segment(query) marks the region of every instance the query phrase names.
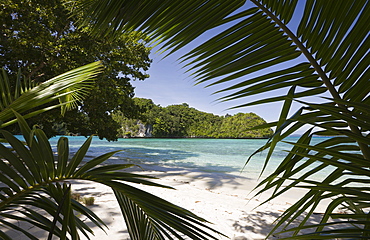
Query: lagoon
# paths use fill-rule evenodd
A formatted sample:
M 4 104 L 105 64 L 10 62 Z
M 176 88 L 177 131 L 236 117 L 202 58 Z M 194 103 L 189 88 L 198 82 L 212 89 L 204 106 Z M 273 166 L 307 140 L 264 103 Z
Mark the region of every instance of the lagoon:
M 254 179 L 258 178 L 263 167 L 266 153 L 259 153 L 255 155 L 244 169 L 243 168 L 249 156 L 266 142 L 266 139 L 197 139 L 188 138 L 180 139 L 146 138 L 138 138 L 120 139 L 114 142 L 109 142 L 105 140 L 101 140 L 97 137 L 93 137 L 92 144 L 87 155 L 90 157 L 95 157 L 111 151 L 123 150 L 115 155 L 106 163 L 120 163 L 125 162 L 140 165 L 153 165 L 166 167 L 187 168 L 198 171 L 207 172 L 211 172 L 230 173 Z M 279 143 L 267 167 L 264 176 L 274 170 L 287 154 L 286 150 L 290 150 L 290 145 L 285 143 Z M 86 138 L 82 136 L 69 136 L 70 151 L 73 153 L 82 145 Z M 328 138 L 323 137 L 312 138 L 315 144 Z M 56 146 L 59 137 L 55 137 L 50 139 L 52 146 Z M 296 142 L 299 137 L 290 137 L 285 140 L 292 142 Z M 325 171 L 320 174 L 325 175 Z

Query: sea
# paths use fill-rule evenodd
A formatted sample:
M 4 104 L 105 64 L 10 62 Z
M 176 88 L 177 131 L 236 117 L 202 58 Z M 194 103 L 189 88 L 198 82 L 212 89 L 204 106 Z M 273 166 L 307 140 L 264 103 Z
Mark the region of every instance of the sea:
M 94 137 L 86 157 L 95 157 L 112 151 L 121 150 L 121 152 L 115 154 L 109 161 L 111 163 L 130 163 L 139 165 L 155 165 L 159 167 L 192 169 L 197 171 L 225 173 L 232 174 L 255 179 L 259 178 L 264 165 L 267 153 L 259 153 L 253 156 L 246 166 L 246 163 L 250 155 L 266 143 L 267 139 L 210 139 L 188 138 L 164 139 L 166 138 L 126 138 L 115 141 L 109 142 L 105 140 L 101 140 L 97 137 Z M 266 176 L 274 170 L 284 158 L 292 145 L 285 143 L 278 143 L 274 153 L 261 176 Z M 75 153 L 87 138 L 80 136 L 68 136 L 70 149 L 71 153 Z M 318 174 L 317 179 L 321 179 L 327 175 L 331 169 L 325 169 Z M 59 137 L 53 137 L 49 140 L 55 151 Z M 324 137 L 313 138 L 313 144 L 317 143 L 328 138 Z M 284 140 L 290 142 L 296 142 L 299 137 L 289 137 Z

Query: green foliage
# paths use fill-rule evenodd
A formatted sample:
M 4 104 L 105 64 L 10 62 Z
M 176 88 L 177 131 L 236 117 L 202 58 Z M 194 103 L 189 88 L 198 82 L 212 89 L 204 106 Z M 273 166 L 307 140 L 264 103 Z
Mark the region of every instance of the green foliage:
M 57 145 L 57 154 L 55 154 L 44 132 L 38 128 L 30 129 L 24 118 L 13 110 L 23 112 L 26 117 L 33 116 L 45 111 L 71 103 L 89 88 L 92 79 L 101 69 L 100 63 L 96 62 L 65 73 L 38 85 L 25 87 L 23 80 L 19 75 L 15 93 L 11 92 L 8 76 L 4 70 L 0 80 L 0 101 L 1 105 L 0 120 L 3 127 L 18 121 L 25 140 L 24 143 L 7 131 L 1 130 L 2 142 L 7 142 L 10 147 L 0 143 L 0 239 L 12 239 L 8 234 L 9 229 L 20 232 L 19 238 L 38 239 L 28 228 L 22 227 L 24 223 L 49 234 L 48 239 L 55 237 L 59 239 L 80 239 L 81 233 L 89 239 L 93 232 L 86 222 L 81 220 L 80 216 L 84 216 L 95 225 L 104 230 L 105 224 L 100 218 L 87 208 L 78 202 L 80 196 L 71 192 L 71 180 L 86 180 L 108 185 L 114 190 L 128 226 L 134 226 L 142 223 L 142 219 L 146 219 L 146 225 L 141 228 L 129 229 L 131 236 L 145 236 L 149 239 L 164 239 L 164 235 L 171 239 L 175 236 L 184 235 L 194 239 L 217 239 L 211 234 L 218 233 L 205 225 L 205 220 L 183 209 L 155 196 L 135 188 L 125 183 L 137 183 L 160 187 L 166 187 L 146 180 L 153 177 L 138 175 L 120 171 L 133 165 L 128 164 L 102 165 L 104 161 L 111 157 L 115 152 L 107 153 L 84 163 L 85 156 L 92 141 L 92 137 L 88 138 L 81 148 L 70 158 L 68 138 L 60 138 Z M 45 103 L 52 102 L 52 100 L 61 100 L 52 106 L 36 110 Z M 86 205 L 93 203 L 93 198 L 85 199 Z M 141 220 L 137 218 L 139 211 Z M 144 239 L 133 237 L 132 239 Z
M 141 120 L 127 118 L 120 112 L 113 114 L 113 118 L 121 125 L 121 136 L 138 136 L 138 124 L 151 125 L 153 129 L 152 134 L 153 137 L 174 137 L 217 138 L 266 138 L 272 135 L 272 130 L 268 128 L 255 130 L 247 130 L 258 125 L 267 123 L 254 113 L 239 113 L 233 116 L 225 117 L 203 112 L 190 107 L 185 103 L 178 105 L 172 105 L 165 107 L 161 107 L 154 104 L 151 99 L 133 98 L 141 117 Z
M 87 91 L 91 90 L 91 84 L 93 79 L 103 70 L 100 62 L 95 62 L 70 71 L 55 77 L 37 85 L 24 78 L 18 73 L 14 78 L 15 87 L 13 88 L 14 92 L 12 93 L 11 82 L 5 70 L 3 69 L 0 79 L 1 92 L 0 99 L 0 113 L 1 127 L 5 127 L 15 122 L 14 111 L 25 114 L 24 118 L 29 118 L 35 115 L 61 107 L 63 112 L 67 105 L 73 106 L 74 102 L 86 95 Z M 52 106 L 44 106 L 52 101 L 57 102 Z
M 139 125 L 137 124 L 141 123 L 140 120 L 127 118 L 122 112 L 118 111 L 112 115 L 112 118 L 118 123 L 120 127 L 118 131 L 118 137 L 131 137 L 135 135 L 139 130 Z
M 257 115 L 253 113 L 238 113 L 236 115 L 224 118 L 221 124 L 220 128 L 217 132 L 219 133 L 218 137 L 223 138 L 231 138 L 229 137 L 238 138 L 266 138 L 271 136 L 273 132 L 270 128 L 266 128 L 257 130 L 249 130 L 252 128 L 260 125 L 267 124 L 262 118 Z
M 83 101 L 76 102 L 80 107 L 72 112 L 67 112 L 63 118 L 56 111 L 27 120 L 32 124 L 37 124 L 45 129 L 48 135 L 51 136 L 56 133 L 53 129 L 53 125 L 65 123 L 69 132 L 78 133 L 85 135 L 95 134 L 113 141 L 116 137 L 118 125 L 111 117 L 110 112 L 121 109 L 128 117 L 132 115 L 132 98 L 135 92 L 129 80 L 143 80 L 149 76 L 145 72 L 150 65 L 149 50 L 144 44 L 146 37 L 138 32 L 126 32 L 113 40 L 107 38 L 93 37 L 89 35 L 90 27 L 77 28 L 76 22 L 88 18 L 84 12 L 71 16 L 71 12 L 77 4 L 59 0 L 46 1 L 42 0 L 32 0 L 28 1 L 14 0 L 0 2 L 0 30 L 1 34 L 0 41 L 0 66 L 4 66 L 9 75 L 11 80 L 16 79 L 10 75 L 21 69 L 21 74 L 35 83 L 43 82 L 61 73 L 95 61 L 100 60 L 104 66 L 104 71 L 96 79 L 92 90 Z M 15 86 L 15 81 L 11 83 L 11 87 Z
M 104 230 L 105 224 L 100 218 L 87 208 L 79 203 L 80 195 L 71 192 L 71 180 L 85 180 L 92 181 L 110 186 L 114 191 L 133 239 L 164 239 L 164 237 L 181 239 L 180 234 L 195 239 L 216 239 L 212 233 L 219 233 L 204 225 L 206 221 L 188 211 L 150 194 L 131 186 L 126 183 L 137 183 L 160 187 L 167 187 L 148 181 L 152 177 L 119 171 L 134 166 L 129 164 L 101 165 L 116 152 L 107 153 L 84 163 L 85 156 L 92 141 L 92 137 L 88 138 L 79 150 L 70 158 L 68 138 L 63 137 L 59 139 L 57 146 L 57 154 L 55 154 L 45 134 L 41 129 L 35 128 L 31 130 L 22 116 L 13 110 L 21 111 L 27 117 L 72 103 L 88 89 L 92 79 L 101 69 L 101 64 L 96 62 L 65 73 L 36 86 L 27 86 L 19 74 L 15 92 L 11 92 L 9 77 L 4 70 L 0 78 L 0 119 L 1 123 L 0 128 L 18 121 L 20 129 L 26 142 L 22 142 L 8 131 L 0 130 L 2 141 L 8 143 L 10 147 L 0 143 L 0 238 L 10 240 L 7 230 L 19 231 L 19 238 L 39 239 L 21 224 L 24 223 L 49 234 L 48 239 L 55 237 L 59 239 L 80 239 L 81 233 L 88 239 L 93 232 L 86 222 L 81 220 L 80 216 L 84 216 L 95 225 Z M 61 101 L 49 107 L 38 109 L 42 105 L 57 100 Z M 86 205 L 94 204 L 94 197 L 82 199 Z M 137 228 L 130 227 L 139 225 L 143 227 Z M 144 218 L 146 225 L 142 225 Z M 139 212 L 141 219 L 137 218 Z
M 91 1 L 85 0 L 81 6 L 88 8 L 96 23 L 93 33 L 106 35 L 111 30 L 137 29 L 145 31 L 154 39 L 158 38 L 164 49 L 175 51 L 189 43 L 209 29 L 220 27 L 220 32 L 186 54 L 181 60 L 186 61 L 198 83 L 213 85 L 222 84 L 219 92 L 224 94 L 223 101 L 242 99 L 251 96 L 261 96 L 256 100 L 251 102 L 249 97 L 240 107 L 277 102 L 284 102 L 278 121 L 265 126 L 276 126 L 276 131 L 266 144 L 255 152 L 268 150 L 265 166 L 267 165 L 277 143 L 304 126 L 312 127 L 304 133 L 297 143 L 290 143 L 292 147 L 287 156 L 270 176 L 262 181 L 260 194 L 273 189 L 272 199 L 294 187 L 306 188 L 309 192 L 283 213 L 276 223 L 276 228 L 282 226 L 293 235 L 290 239 L 369 239 L 370 222 L 369 217 L 369 179 L 370 144 L 369 140 L 370 104 L 369 38 L 370 4 L 369 0 L 338 0 L 334 1 L 312 0 L 303 1 L 297 0 L 250 0 L 246 6 L 244 0 L 206 1 L 163 1 L 139 0 L 132 4 L 127 1 L 96 0 Z M 326 210 L 319 224 L 306 226 L 308 220 L 322 200 L 329 200 Z M 311 139 L 313 135 L 330 135 L 334 138 L 312 146 Z M 320 181 L 314 180 L 313 175 L 327 169 L 330 173 Z M 289 229 L 291 223 L 304 213 L 304 219 L 298 227 Z M 293 102 L 301 104 L 301 108 L 294 114 L 290 113 Z M 340 214 L 336 212 L 337 207 L 344 207 L 346 214 Z M 299 235 L 302 229 L 312 229 L 310 234 Z M 322 103 L 309 102 L 321 96 Z M 119 11 L 125 7 L 129 7 L 130 11 Z M 329 224 L 330 218 L 337 221 Z M 342 224 L 347 224 L 348 228 L 342 228 Z
M 142 218 L 146 220 L 146 227 L 134 230 L 129 229 L 132 236 L 138 232 L 142 235 L 146 235 L 148 239 L 163 239 L 165 235 L 171 239 L 175 239 L 167 234 L 170 233 L 178 239 L 179 234 L 184 234 L 193 239 L 218 239 L 203 230 L 213 230 L 204 224 L 205 220 L 187 211 L 164 200 L 130 185 L 130 183 L 136 183 L 159 187 L 167 187 L 150 181 L 153 177 L 120 171 L 134 165 L 130 164 L 100 165 L 118 151 L 110 152 L 85 162 L 84 158 L 92 141 L 92 137 L 88 138 L 78 151 L 70 158 L 69 153 L 68 138 L 64 137 L 60 138 L 57 145 L 57 156 L 53 153 L 52 148 L 44 132 L 39 129 L 30 129 L 25 121 L 20 115 L 16 114 L 26 143 L 25 147 L 21 141 L 7 131 L 1 130 L 0 133 L 12 148 L 6 147 L 0 143 L 0 163 L 1 167 L 0 176 L 0 181 L 2 185 L 0 193 L 0 222 L 5 227 L 0 228 L 0 238 L 5 239 L 10 239 L 6 232 L 6 227 L 20 232 L 30 239 L 38 239 L 26 229 L 18 227 L 18 223 L 25 222 L 49 233 L 49 239 L 55 236 L 61 239 L 80 239 L 79 234 L 84 234 L 89 240 L 89 234 L 93 234 L 92 230 L 77 216 L 84 215 L 93 223 L 103 229 L 105 225 L 101 219 L 86 207 L 77 202 L 78 196 L 72 194 L 70 180 L 85 180 L 107 185 L 114 190 L 126 221 L 130 227 L 141 223 L 137 216 L 139 211 Z M 93 204 L 94 198 L 88 198 L 83 200 L 86 205 Z M 132 237 L 132 239 L 144 239 Z
M 92 181 L 110 186 L 114 190 L 133 239 L 175 239 L 182 239 L 182 235 L 195 239 L 216 239 L 213 234 L 221 234 L 204 225 L 206 221 L 190 212 L 155 196 L 130 186 L 130 182 L 160 187 L 167 187 L 148 181 L 151 177 L 119 171 L 132 166 L 131 164 L 101 165 L 116 152 L 107 153 L 84 163 L 85 156 L 93 138 L 88 138 L 78 151 L 70 158 L 68 138 L 60 138 L 57 145 L 57 154 L 54 153 L 44 131 L 38 128 L 30 129 L 25 120 L 17 111 L 24 114 L 28 118 L 61 106 L 63 114 L 69 105 L 74 106 L 77 100 L 81 101 L 91 87 L 91 79 L 101 72 L 100 61 L 67 72 L 37 85 L 36 78 L 42 78 L 42 74 L 35 77 L 31 76 L 48 64 L 59 70 L 55 62 L 42 63 L 32 70 L 29 76 L 24 77 L 19 73 L 14 77 L 17 81 L 11 82 L 6 72 L 18 64 L 28 67 L 34 67 L 34 62 L 20 59 L 12 54 L 14 58 L 13 67 L 10 61 L 5 64 L 5 68 L 0 76 L 0 127 L 7 126 L 17 121 L 26 142 L 23 142 L 7 131 L 1 129 L 2 142 L 7 142 L 10 147 L 0 143 L 0 238 L 10 240 L 7 230 L 11 229 L 19 232 L 29 239 L 39 239 L 26 228 L 22 228 L 22 222 L 49 233 L 48 239 L 55 237 L 59 239 L 79 239 L 82 233 L 88 240 L 93 231 L 79 216 L 84 216 L 91 222 L 104 230 L 105 223 L 95 214 L 77 201 L 81 197 L 72 193 L 70 181 L 78 179 Z M 43 24 L 49 16 L 54 19 L 49 23 L 54 26 L 63 21 L 51 12 L 41 12 L 44 6 L 33 1 L 11 1 L 8 6 L 1 3 L 0 17 L 10 18 L 0 26 L 2 31 L 14 23 L 17 30 L 18 18 L 26 18 L 27 14 L 39 15 L 39 22 L 21 23 L 23 27 Z M 8 35 L 9 31 L 2 32 L 0 47 L 1 54 L 19 50 L 18 54 L 29 47 L 30 53 L 44 53 L 40 45 L 33 45 L 32 38 L 24 39 L 20 42 L 21 37 Z M 58 11 L 63 11 L 57 3 L 48 1 L 38 1 Z M 36 32 L 35 38 L 47 38 L 49 33 L 58 34 L 50 30 L 47 24 L 39 28 L 47 28 L 45 37 Z M 14 30 L 13 34 L 26 35 L 26 28 L 21 31 Z M 24 50 L 21 46 L 10 46 L 13 40 L 17 43 L 26 45 Z M 93 203 L 94 198 L 85 199 L 87 205 Z M 18 11 L 5 13 L 14 6 Z M 25 4 L 36 8 L 21 8 Z M 90 119 L 86 119 L 86 114 L 82 118 L 91 123 Z M 71 30 L 68 25 L 65 31 Z M 60 129 L 66 127 L 59 124 Z M 120 88 L 119 84 L 113 86 Z M 142 226 L 134 228 L 130 226 Z

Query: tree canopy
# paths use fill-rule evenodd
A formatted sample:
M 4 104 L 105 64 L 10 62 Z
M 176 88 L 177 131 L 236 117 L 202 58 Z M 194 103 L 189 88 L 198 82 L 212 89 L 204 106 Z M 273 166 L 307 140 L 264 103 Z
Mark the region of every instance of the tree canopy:
M 224 116 L 220 116 L 209 113 L 203 112 L 191 107 L 186 103 L 164 107 L 154 104 L 152 100 L 141 98 L 134 98 L 135 107 L 139 112 L 139 118 L 127 118 L 120 112 L 114 114 L 114 118 L 121 126 L 120 136 L 137 136 L 139 128 L 137 123 L 146 125 L 152 128 L 151 136 L 156 137 L 186 137 L 209 138 L 266 138 L 272 135 L 273 131 L 269 128 L 254 130 L 249 129 L 266 123 L 263 119 L 254 113 L 239 113 L 233 116 L 229 115 Z
M 36 119 L 30 119 L 29 123 L 41 125 L 50 136 L 55 134 L 55 123 L 65 123 L 69 131 L 86 135 L 95 134 L 113 141 L 116 137 L 118 125 L 110 116 L 113 111 L 120 110 L 129 116 L 132 112 L 132 98 L 134 94 L 134 89 L 129 80 L 143 80 L 149 76 L 144 72 L 149 68 L 151 60 L 149 58 L 150 49 L 145 46 L 145 36 L 137 32 L 127 32 L 114 39 L 89 36 L 89 26 L 78 28 L 75 23 L 87 17 L 84 12 L 72 16 L 70 13 L 76 4 L 66 4 L 61 0 L 54 0 L 50 1 L 40 0 L 23 1 L 19 0 L 10 0 L 0 4 L 1 35 L 0 40 L 0 66 L 4 66 L 10 75 L 20 70 L 24 77 L 35 82 L 42 82 L 63 72 L 92 62 L 100 60 L 105 68 L 102 74 L 96 78 L 94 86 L 91 92 L 84 100 L 79 102 L 79 109 L 67 112 L 63 118 L 54 112 L 41 115 Z

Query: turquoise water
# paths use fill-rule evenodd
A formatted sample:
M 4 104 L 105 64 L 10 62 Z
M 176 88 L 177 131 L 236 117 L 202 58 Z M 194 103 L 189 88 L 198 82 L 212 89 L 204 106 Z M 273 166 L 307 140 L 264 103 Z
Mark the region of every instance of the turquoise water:
M 232 173 L 251 178 L 257 178 L 263 166 L 266 154 L 260 153 L 254 156 L 249 164 L 244 169 L 242 173 L 241 172 L 249 156 L 267 141 L 264 139 L 149 139 L 120 139 L 115 142 L 108 142 L 94 137 L 92 144 L 87 155 L 92 157 L 101 155 L 108 152 L 118 150 L 122 150 L 122 152 L 116 154 L 109 162 L 114 163 L 127 162 L 137 164 L 145 164 L 172 167 L 192 168 L 200 171 Z M 274 170 L 287 153 L 283 150 L 288 150 L 290 146 L 282 143 L 278 145 L 274 154 L 269 164 L 266 169 L 266 174 Z M 75 153 L 87 138 L 78 136 L 80 137 L 68 137 L 71 151 Z M 50 139 L 53 146 L 56 146 L 59 137 Z M 299 138 L 291 137 L 288 140 L 294 142 Z M 324 140 L 326 138 L 315 138 L 315 142 Z

